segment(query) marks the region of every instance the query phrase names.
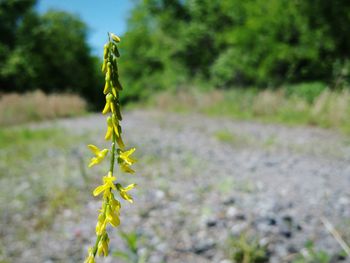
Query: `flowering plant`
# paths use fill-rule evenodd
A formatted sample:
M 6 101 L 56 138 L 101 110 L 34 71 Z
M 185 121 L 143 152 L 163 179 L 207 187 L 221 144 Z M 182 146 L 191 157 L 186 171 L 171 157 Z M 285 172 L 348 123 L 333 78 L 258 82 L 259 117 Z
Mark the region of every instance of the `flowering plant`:
M 99 211 L 98 220 L 96 226 L 96 241 L 94 246 L 90 248 L 85 263 L 94 263 L 97 254 L 107 256 L 109 248 L 109 237 L 106 228 L 108 224 L 116 228 L 120 224 L 119 213 L 120 213 L 121 203 L 115 195 L 119 193 L 120 197 L 132 203 L 134 199 L 127 193 L 137 185 L 133 184 L 124 187 L 117 181 L 117 177 L 114 169 L 116 159 L 121 171 L 127 173 L 135 173 L 131 166 L 136 160 L 131 157 L 136 148 L 126 150 L 121 136 L 122 132 L 120 124 L 122 118 L 120 108 L 119 93 L 123 90 L 119 80 L 117 60 L 120 56 L 117 45 L 120 41 L 119 37 L 112 33 L 108 33 L 108 42 L 104 47 L 104 59 L 102 67 L 102 71 L 105 75 L 105 84 L 103 92 L 106 96 L 106 103 L 102 113 L 108 114 L 107 121 L 107 130 L 105 135 L 105 139 L 111 142 L 111 149 L 100 149 L 96 146 L 91 144 L 87 146 L 95 156 L 91 158 L 89 165 L 91 167 L 100 163 L 105 159 L 108 154 L 110 159 L 110 167 L 108 173 L 103 177 L 102 184 L 96 187 L 93 192 L 94 196 L 102 195 L 102 205 Z

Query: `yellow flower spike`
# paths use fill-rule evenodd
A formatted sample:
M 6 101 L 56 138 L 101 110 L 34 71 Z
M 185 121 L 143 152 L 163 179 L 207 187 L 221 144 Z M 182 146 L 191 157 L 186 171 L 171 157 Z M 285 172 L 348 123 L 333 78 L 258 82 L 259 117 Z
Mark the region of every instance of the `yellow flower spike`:
M 107 226 L 118 227 L 120 224 L 120 212 L 121 206 L 120 199 L 122 198 L 132 203 L 134 199 L 127 193 L 137 185 L 131 184 L 124 188 L 121 184 L 117 183 L 117 179 L 114 173 L 115 167 L 117 164 L 123 172 L 134 173 L 134 170 L 130 167 L 136 160 L 130 156 L 136 150 L 134 148 L 124 151 L 125 146 L 121 136 L 122 130 L 120 123 L 122 119 L 120 109 L 119 94 L 123 89 L 119 80 L 118 67 L 118 63 L 119 53 L 117 44 L 120 42 L 120 38 L 114 34 L 109 33 L 109 41 L 104 47 L 103 63 L 101 68 L 105 76 L 105 84 L 103 88 L 103 92 L 106 96 L 106 102 L 102 112 L 104 114 L 111 113 L 107 118 L 107 127 L 105 139 L 111 141 L 110 154 L 110 166 L 108 174 L 102 178 L 102 183 L 95 188 L 92 193 L 95 197 L 101 195 L 102 203 L 95 229 L 96 235 L 96 241 L 94 246 L 90 248 L 85 263 L 95 263 L 95 258 L 97 255 L 104 256 L 108 256 L 109 239 Z M 99 163 L 107 156 L 109 149 L 100 150 L 97 146 L 91 144 L 87 146 L 96 155 L 90 160 L 89 167 Z M 118 200 L 115 196 L 114 190 L 118 190 Z
M 95 263 L 94 255 L 93 252 L 93 248 L 89 248 L 89 251 L 88 256 L 85 260 L 84 263 Z
M 111 110 L 113 114 L 115 112 L 114 103 L 114 98 L 112 94 L 110 93 L 109 92 L 106 96 L 106 103 L 104 108 L 102 112 L 104 114 L 108 113 Z
M 128 202 L 133 203 L 133 199 L 127 192 L 133 189 L 136 185 L 137 184 L 131 184 L 124 188 L 119 184 L 117 184 L 117 188 L 119 192 L 121 197 L 127 201 L 130 201 Z
M 92 195 L 97 196 L 103 192 L 110 189 L 116 189 L 116 187 L 113 182 L 116 180 L 116 177 L 112 176 L 104 176 L 103 179 L 103 185 L 101 185 L 95 188 Z
M 118 36 L 112 33 L 110 34 L 112 39 L 116 42 L 119 43 L 121 40 Z
M 100 150 L 97 146 L 90 144 L 88 146 L 91 151 L 96 155 L 96 157 L 91 158 L 90 162 L 88 166 L 89 167 L 91 167 L 97 164 L 98 164 L 104 159 L 108 152 L 108 149 L 106 149 Z

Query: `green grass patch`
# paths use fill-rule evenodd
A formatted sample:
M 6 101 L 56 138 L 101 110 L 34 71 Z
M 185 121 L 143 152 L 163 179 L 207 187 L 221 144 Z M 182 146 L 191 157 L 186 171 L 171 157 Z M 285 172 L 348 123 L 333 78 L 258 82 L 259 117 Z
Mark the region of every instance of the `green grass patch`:
M 246 233 L 242 233 L 239 237 L 229 237 L 227 241 L 227 253 L 229 257 L 233 262 L 238 263 L 259 263 L 268 262 L 269 258 L 269 253 L 267 247 L 268 246 L 260 245 L 258 239 L 250 236 Z
M 225 130 L 219 130 L 214 134 L 215 138 L 222 142 L 231 143 L 237 142 L 237 138 L 236 135 L 231 132 L 229 132 Z
M 1 148 L 11 147 L 29 143 L 32 144 L 36 142 L 45 141 L 49 140 L 54 139 L 64 134 L 61 129 L 53 128 L 40 129 L 18 128 L 5 128 L 0 130 L 0 142 Z

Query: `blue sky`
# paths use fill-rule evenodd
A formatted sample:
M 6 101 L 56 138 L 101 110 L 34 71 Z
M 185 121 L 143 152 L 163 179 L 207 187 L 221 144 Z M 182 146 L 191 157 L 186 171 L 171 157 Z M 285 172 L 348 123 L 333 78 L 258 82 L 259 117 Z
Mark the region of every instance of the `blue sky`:
M 59 0 L 39 0 L 36 9 L 41 13 L 43 13 L 50 9 L 57 9 L 67 11 L 77 15 L 89 26 L 89 32 L 88 41 L 94 54 L 99 55 L 102 51 L 104 43 L 106 42 L 107 32 L 113 32 L 120 35 L 126 31 L 126 24 L 129 13 L 134 4 L 132 0 Z

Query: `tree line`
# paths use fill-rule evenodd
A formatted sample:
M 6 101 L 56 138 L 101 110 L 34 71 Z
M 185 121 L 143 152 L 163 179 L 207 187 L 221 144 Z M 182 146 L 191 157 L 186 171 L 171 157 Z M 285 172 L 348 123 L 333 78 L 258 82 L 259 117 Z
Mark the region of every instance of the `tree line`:
M 268 0 L 222 0 L 218 1 L 206 0 L 138 0 L 129 16 L 127 32 L 123 35 L 121 43 L 120 76 L 125 90 L 123 99 L 135 100 L 144 98 L 160 90 L 194 86 L 225 89 L 253 86 L 257 88 L 276 87 L 286 84 L 319 81 L 336 88 L 348 86 L 350 76 L 350 1 L 346 0 Z M 38 14 L 35 9 L 36 0 L 0 0 L 0 92 L 22 92 L 35 89 L 40 89 L 46 92 L 70 91 L 81 94 L 93 105 L 100 105 L 104 99 L 100 94 L 103 83 L 99 58 L 92 56 L 86 38 L 88 32 L 86 24 L 74 15 L 61 11 L 49 11 L 44 14 Z
M 23 92 L 36 89 L 40 89 L 48 93 L 53 92 L 72 92 L 80 94 L 93 104 L 99 104 L 104 99 L 99 96 L 103 80 L 99 70 L 99 60 L 92 56 L 86 40 L 87 36 L 87 27 L 83 21 L 71 14 L 61 11 L 49 11 L 42 15 L 35 11 L 36 0 L 0 0 L 0 92 Z
M 309 0 L 305 1 L 295 0 L 223 0 L 219 1 L 205 0 L 140 0 L 132 12 L 128 22 L 128 30 L 123 38 L 121 68 L 125 81 L 130 88 L 128 92 L 130 98 L 138 98 L 149 95 L 155 91 L 175 87 L 188 86 L 188 83 L 200 83 L 199 86 L 221 88 L 248 87 L 253 86 L 258 88 L 275 87 L 289 83 L 311 82 L 316 81 L 323 82 L 332 87 L 346 86 L 350 78 L 350 0 Z

